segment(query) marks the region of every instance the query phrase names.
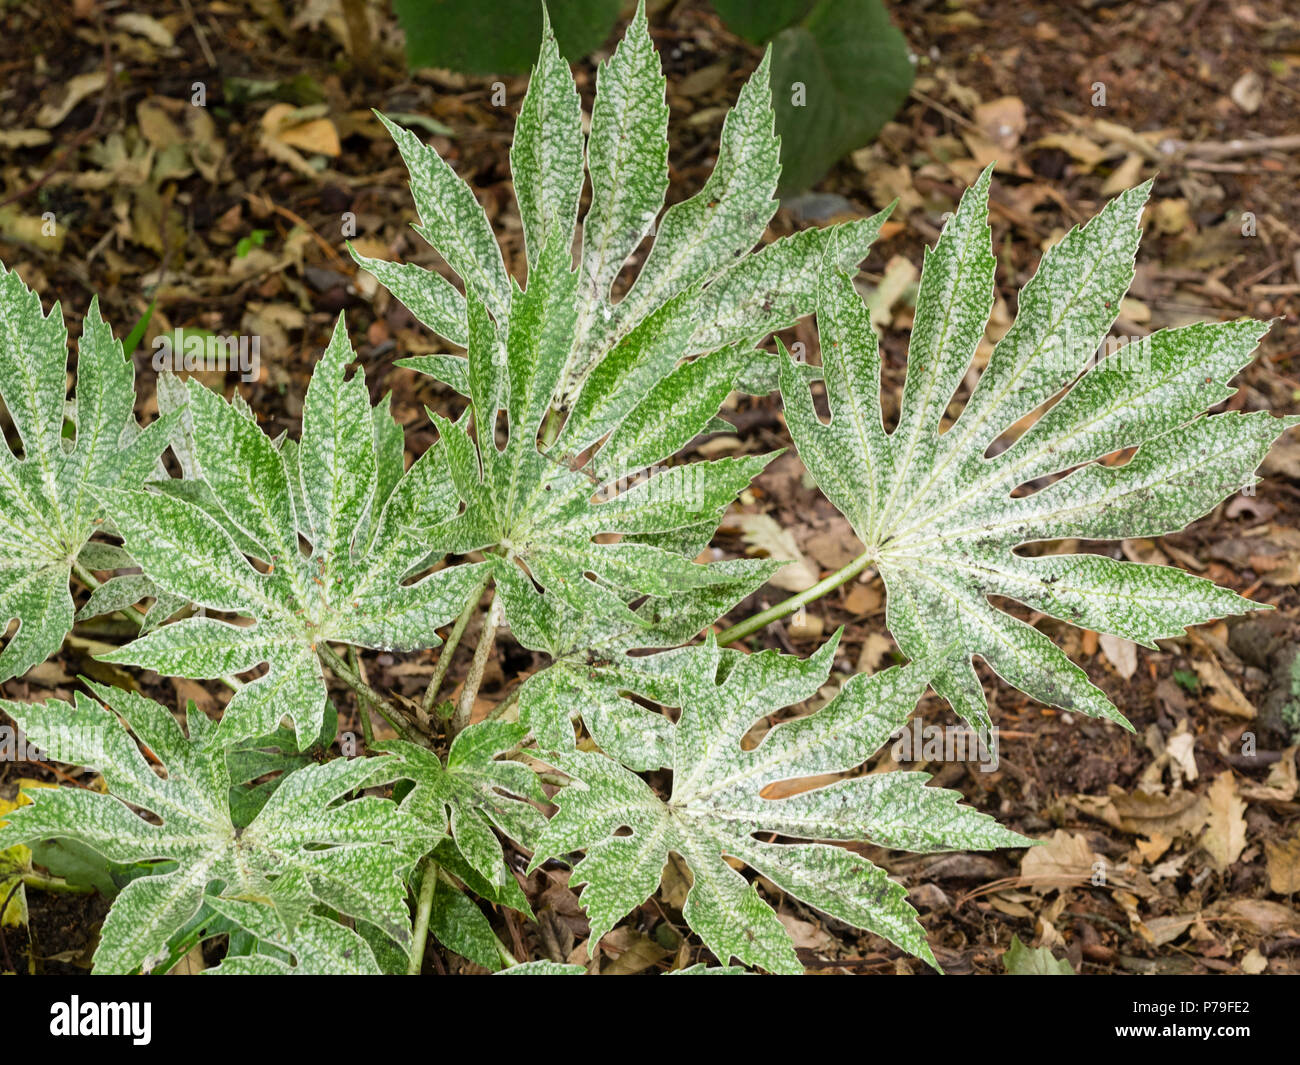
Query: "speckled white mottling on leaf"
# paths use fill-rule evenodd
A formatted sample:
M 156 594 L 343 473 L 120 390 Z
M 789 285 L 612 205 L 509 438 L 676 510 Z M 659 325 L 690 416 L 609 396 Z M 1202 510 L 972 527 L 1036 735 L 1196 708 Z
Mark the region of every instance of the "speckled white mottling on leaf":
M 902 886 L 857 853 L 821 842 L 772 843 L 755 837 L 775 834 L 797 840 L 870 841 L 884 847 L 920 851 L 1025 845 L 1026 841 L 976 811 L 956 804 L 957 793 L 925 787 L 926 774 L 894 772 L 849 778 L 774 800 L 763 793 L 773 784 L 855 770 L 906 721 L 927 679 L 915 666 L 852 678 L 832 701 L 817 712 L 775 725 L 751 751 L 741 741 L 760 719 L 812 697 L 827 679 L 838 636 L 807 661 L 769 651 L 753 655 L 719 649 L 711 638 L 705 646 L 670 653 L 676 692 L 660 694 L 665 705 L 679 705 L 682 714 L 671 731 L 672 790 L 665 801 L 644 781 L 606 756 L 578 751 L 547 756 L 574 779 L 556 798 L 560 808 L 538 843 L 535 860 L 585 850 L 574 870 L 594 942 L 657 889 L 669 853 L 681 855 L 694 877 L 682 914 L 716 957 L 781 973 L 802 971 L 787 932 L 753 885 L 724 859 L 737 858 L 793 896 L 838 919 L 880 935 L 935 966 L 935 960 Z
M 253 421 L 194 380 L 189 383 L 198 479 L 155 483 L 158 491 L 104 490 L 105 505 L 146 575 L 161 588 L 201 607 L 253 618 L 252 626 L 198 615 L 166 625 L 103 657 L 176 676 L 212 678 L 241 673 L 267 662 L 269 671 L 239 689 L 223 713 L 222 732 L 230 740 L 272 731 L 284 716 L 292 717 L 303 747 L 321 730 L 327 691 L 317 649 L 322 640 L 384 650 L 410 650 L 438 646 L 436 627 L 454 618 L 481 585 L 481 564 L 450 566 L 406 584 L 429 554 L 414 526 L 449 515 L 456 505 L 442 449 L 435 446 L 402 475 L 400 439 L 394 456 L 385 445 L 387 409 L 371 410 L 363 373 L 345 377 L 354 356 L 340 320 L 331 343 L 315 369 L 304 406 L 302 443 L 291 450 L 276 446 Z M 309 556 L 299 548 L 300 536 L 312 546 Z
M 393 779 L 388 759 L 341 759 L 300 769 L 286 776 L 248 827 L 237 828 L 231 818 L 226 750 L 214 726 L 193 707 L 187 716 L 188 736 L 167 709 L 141 696 L 92 683 L 91 688 L 112 710 L 78 692 L 75 705 L 54 701 L 34 705 L 0 702 L 0 706 L 50 758 L 102 773 L 109 794 L 69 787 L 31 791 L 32 804 L 14 812 L 0 832 L 0 850 L 17 842 L 54 838 L 77 839 L 111 861 L 176 863 L 172 869 L 132 879 L 115 899 L 93 961 L 97 972 L 126 974 L 165 954 L 169 940 L 198 914 L 210 885 L 228 898 L 274 903 L 287 936 L 309 907 L 317 903 L 369 922 L 404 948 L 411 938 L 401 873 L 439 840 L 428 824 L 381 798 L 341 799 L 361 789 Z M 150 749 L 167 773 L 161 777 L 146 759 L 136 741 Z M 137 810 L 155 815 L 159 823 L 145 820 Z
M 134 366 L 100 315 L 97 298 L 89 305 L 78 350 L 76 402 L 66 405 L 67 335 L 59 305 L 44 315 L 38 295 L 26 287 L 17 274 L 0 267 L 0 399 L 17 433 L 17 454 L 0 441 L 0 632 L 16 619 L 19 625 L 0 652 L 0 681 L 19 676 L 57 651 L 74 621 L 74 604 L 69 588 L 71 570 L 104 515 L 96 490 L 103 486 L 144 479 L 165 447 L 174 417 L 161 418 L 142 432 L 134 419 Z M 65 410 L 75 427 L 75 436 L 64 438 Z M 104 598 L 127 593 L 120 587 L 106 592 Z
M 1233 394 L 1227 383 L 1246 363 L 1267 326 L 1254 321 L 1196 325 L 1154 333 L 1092 364 L 1133 277 L 1140 216 L 1150 185 L 1126 192 L 1052 248 L 1020 295 L 1017 319 L 996 347 L 954 424 L 944 422 L 954 393 L 968 371 L 992 307 L 994 262 L 986 218 L 990 171 L 968 193 L 925 258 L 898 427 L 888 434 L 882 421 L 880 359 L 867 308 L 830 254 L 825 260 L 817 311 L 831 423 L 817 418 L 806 381 L 787 359 L 781 383 L 789 428 L 800 456 L 822 490 L 851 522 L 886 584 L 888 628 L 908 656 L 941 660 L 931 683 L 966 720 L 988 725 L 987 703 L 971 661 L 980 655 L 1003 679 L 1047 704 L 1124 722 L 1117 708 L 1044 634 L 990 604 L 989 596 L 1004 596 L 1065 621 L 1146 644 L 1212 618 L 1251 610 L 1254 604 L 1210 582 L 1175 569 L 1122 562 L 1094 554 L 1024 556 L 1015 549 L 1035 541 L 1153 536 L 1182 529 L 1228 495 L 1250 483 L 1272 440 L 1296 419 L 1204 411 Z M 1016 442 L 1000 451 L 993 445 L 1012 425 L 1069 387 Z M 1116 467 L 1095 461 L 1132 446 L 1139 448 L 1130 462 Z

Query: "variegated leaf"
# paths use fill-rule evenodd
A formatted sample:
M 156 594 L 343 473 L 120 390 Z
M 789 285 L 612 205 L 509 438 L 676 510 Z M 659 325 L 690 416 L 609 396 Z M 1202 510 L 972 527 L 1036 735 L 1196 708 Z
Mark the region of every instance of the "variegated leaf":
M 167 624 L 104 658 L 173 675 L 206 679 L 244 672 L 266 663 L 268 671 L 240 688 L 226 708 L 220 728 L 229 741 L 272 731 L 286 715 L 293 719 L 302 748 L 320 731 L 327 695 L 318 649 L 322 640 L 390 651 L 438 646 L 436 627 L 454 618 L 482 583 L 481 565 L 453 565 L 410 581 L 426 564 L 428 550 L 414 531 L 418 525 L 448 517 L 457 504 L 441 446 L 429 450 L 403 475 L 400 434 L 384 406 L 372 411 L 363 373 L 345 376 L 354 356 L 340 320 L 325 355 L 315 368 L 304 404 L 302 442 L 277 447 L 250 418 L 193 380 L 189 388 L 198 479 L 156 482 L 157 491 L 105 490 L 101 496 L 134 557 L 157 586 L 202 608 L 253 619 L 251 624 L 198 615 Z M 310 555 L 300 549 L 300 538 L 310 543 Z
M 852 677 L 832 701 L 814 713 L 776 724 L 752 750 L 741 743 L 758 720 L 812 697 L 827 679 L 838 637 L 806 661 L 772 652 L 750 655 L 720 649 L 711 638 L 705 646 L 671 653 L 677 691 L 659 698 L 681 710 L 672 732 L 672 789 L 666 798 L 610 758 L 581 751 L 547 756 L 574 779 L 555 799 L 560 808 L 538 843 L 534 866 L 547 857 L 586 851 L 574 870 L 594 942 L 655 891 L 670 852 L 682 857 L 694 877 L 682 914 L 721 963 L 732 959 L 782 974 L 802 971 L 787 933 L 757 889 L 725 859 L 736 858 L 789 894 L 842 921 L 878 934 L 938 967 L 902 886 L 857 853 L 819 841 L 869 841 L 884 847 L 916 851 L 1025 845 L 1027 841 L 956 801 L 956 793 L 925 787 L 926 774 L 894 772 L 844 778 L 824 785 L 824 775 L 854 771 L 905 722 L 927 680 L 917 666 Z M 764 792 L 773 784 L 815 777 L 802 792 L 785 785 L 786 798 L 768 798 Z M 769 843 L 770 834 L 809 842 Z
M 394 755 L 393 774 L 411 780 L 415 786 L 402 801 L 402 808 L 426 821 L 438 832 L 448 833 L 471 868 L 491 884 L 502 887 L 511 879 L 494 828 L 529 850 L 546 822 L 541 812 L 527 801 L 547 802 L 533 771 L 520 762 L 501 757 L 520 745 L 528 732 L 521 725 L 486 720 L 464 729 L 453 741 L 444 764 L 434 752 L 407 741 L 396 740 L 377 745 L 378 750 Z
M 214 724 L 192 706 L 186 720 L 188 736 L 167 709 L 139 695 L 91 683 L 91 689 L 109 708 L 78 692 L 73 706 L 56 700 L 34 705 L 0 702 L 1 707 L 50 758 L 103 774 L 109 794 L 73 787 L 32 791 L 32 805 L 12 814 L 0 834 L 0 850 L 15 843 L 53 838 L 74 839 L 114 862 L 159 862 L 159 872 L 131 880 L 118 896 L 104 924 L 94 963 L 97 972 L 122 973 L 150 967 L 167 954 L 168 941 L 199 913 L 211 885 L 226 898 L 272 903 L 290 935 L 308 907 L 318 903 L 371 924 L 405 948 L 411 937 L 402 873 L 438 842 L 440 831 L 382 798 L 344 799 L 358 790 L 393 779 L 389 759 L 341 759 L 302 768 L 288 775 L 249 825 L 237 828 L 231 817 L 226 749 Z M 167 774 L 159 776 L 140 747 L 152 752 Z
M 410 171 L 425 235 L 461 280 L 463 290 L 422 267 L 357 259 L 436 333 L 468 350 L 465 357 L 444 352 L 402 361 L 471 398 L 473 422 L 437 422 L 465 510 L 429 536 L 437 551 L 495 550 L 515 561 L 535 582 L 581 615 L 609 615 L 619 625 L 637 620 L 628 604 L 648 595 L 664 602 L 736 576 L 692 563 L 723 511 L 763 462 L 752 458 L 661 469 L 695 435 L 729 429 L 716 412 L 732 389 L 771 390 L 780 363 L 752 345 L 814 311 L 820 263 L 833 242 L 836 261 L 849 270 L 864 257 L 887 214 L 780 239 L 755 252 L 775 211 L 779 164 L 766 57 L 747 84 L 723 128 L 716 169 L 698 194 L 663 211 L 667 182 L 665 80 L 640 7 L 621 43 L 600 70 L 585 159 L 592 189 L 576 270 L 571 256 L 585 158 L 578 95 L 549 30 L 518 120 L 510 162 L 526 238 L 528 277 L 525 289 L 505 280 L 497 247 L 468 187 L 410 133 L 389 124 Z M 615 300 L 614 281 L 652 230 L 657 237 L 625 297 Z
M 1209 619 L 1254 609 L 1253 602 L 1177 569 L 1125 562 L 1094 554 L 1022 554 L 1017 548 L 1041 541 L 1155 536 L 1182 529 L 1228 495 L 1250 484 L 1273 438 L 1296 421 L 1259 413 L 1203 413 L 1233 394 L 1227 383 L 1246 363 L 1267 326 L 1248 320 L 1159 331 L 1093 362 L 1132 279 L 1146 185 L 1127 191 L 1051 248 L 1020 295 L 1016 321 L 996 346 L 954 422 L 948 422 L 953 394 L 965 379 L 992 307 L 994 263 L 987 220 L 988 170 L 964 197 L 924 264 L 898 426 L 886 433 L 880 405 L 880 359 L 867 308 L 831 254 L 827 258 L 817 305 L 830 423 L 822 424 L 795 363 L 787 361 L 781 383 L 788 424 L 799 454 L 823 491 L 849 520 L 888 589 L 887 625 L 905 654 L 940 660 L 931 683 L 968 722 L 988 724 L 987 702 L 971 661 L 977 654 L 1007 682 L 1050 705 L 1124 722 L 1122 715 L 1046 635 L 991 604 L 989 596 L 1005 596 L 1058 619 L 1149 645 Z M 1012 426 L 1055 396 L 1056 402 L 1009 446 L 997 443 Z M 1130 447 L 1138 451 L 1122 466 L 1098 461 Z
M 273 907 L 264 903 L 209 896 L 206 903 L 218 913 L 256 938 L 259 950 L 245 954 L 228 953 L 217 966 L 204 971 L 206 975 L 380 975 L 381 969 L 369 945 L 358 933 L 332 920 L 310 914 L 303 916 L 292 933 L 287 932 Z
M 117 483 L 143 480 L 165 447 L 174 418 L 161 418 L 142 432 L 134 419 L 134 367 L 100 315 L 96 298 L 85 316 L 78 352 L 76 402 L 67 403 L 67 333 L 58 303 L 45 315 L 38 296 L 16 274 L 0 267 L 0 398 L 17 435 L 17 453 L 0 443 L 0 631 L 16 620 L 19 625 L 0 652 L 0 681 L 21 675 L 56 651 L 73 624 L 75 607 L 69 588 L 71 571 L 104 517 L 97 489 Z M 105 610 L 122 607 L 120 588 L 102 594 Z M 76 432 L 64 434 L 65 419 L 71 422 Z

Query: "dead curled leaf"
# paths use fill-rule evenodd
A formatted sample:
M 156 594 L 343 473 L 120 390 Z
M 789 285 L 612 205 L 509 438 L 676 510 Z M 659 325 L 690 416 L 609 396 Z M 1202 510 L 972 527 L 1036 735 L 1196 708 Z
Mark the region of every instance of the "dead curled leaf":
M 1208 702 L 1213 709 L 1242 719 L 1254 719 L 1257 711 L 1238 686 L 1227 674 L 1219 663 L 1212 659 L 1200 659 L 1192 663 L 1193 668 L 1202 684 L 1209 689 Z
M 1126 793 L 1117 786 L 1112 786 L 1111 793 L 1106 796 L 1077 795 L 1070 801 L 1080 810 L 1124 832 L 1152 838 L 1158 833 L 1174 839 L 1196 837 L 1205 826 L 1210 811 L 1206 797 L 1187 791 L 1177 791 L 1168 796 L 1143 792 Z
M 770 559 L 788 562 L 770 578 L 769 584 L 782 590 L 793 592 L 802 592 L 816 584 L 820 577 L 818 568 L 803 555 L 791 530 L 783 527 L 768 514 L 743 513 L 728 515 L 724 524 L 740 530 L 751 554 L 763 554 Z

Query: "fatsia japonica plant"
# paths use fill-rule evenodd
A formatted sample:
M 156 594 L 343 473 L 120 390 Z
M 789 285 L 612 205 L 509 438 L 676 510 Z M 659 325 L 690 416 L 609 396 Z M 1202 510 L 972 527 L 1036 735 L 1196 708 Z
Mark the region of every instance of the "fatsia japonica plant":
M 431 331 L 458 349 L 404 361 L 467 399 L 431 416 L 437 442 L 406 467 L 406 437 L 385 400 L 374 404 L 341 319 L 309 382 L 298 436 L 268 437 L 243 399 L 164 376 L 158 383 L 159 418 L 140 428 L 131 362 L 91 304 L 68 399 L 64 324 L 12 273 L 0 273 L 0 391 L 13 433 L 0 454 L 0 677 L 17 678 L 55 652 L 74 623 L 73 576 L 92 593 L 80 616 L 120 611 L 141 631 L 102 660 L 233 689 L 218 721 L 190 703 L 180 716 L 144 695 L 88 680 L 72 699 L 0 705 L 49 756 L 102 776 L 103 787 L 36 788 L 0 831 L 0 847 L 54 839 L 101 856 L 116 892 L 94 959 L 99 972 L 163 971 L 202 940 L 225 937 L 218 973 L 419 972 L 429 936 L 483 968 L 518 973 L 583 970 L 511 956 L 490 916 L 507 908 L 532 918 L 521 876 L 545 863 L 569 867 L 596 942 L 658 891 L 667 868 L 684 891 L 675 907 L 699 940 L 680 954 L 678 972 L 800 972 L 800 961 L 772 903 L 783 894 L 939 967 L 904 888 L 849 843 L 916 852 L 1030 845 L 915 772 L 863 770 L 931 687 L 975 727 L 992 721 L 973 658 L 1043 704 L 1128 723 L 1049 638 L 990 599 L 1145 644 L 1255 604 L 1177 569 L 1033 549 L 1044 542 L 1156 535 L 1182 528 L 1252 480 L 1271 441 L 1296 419 L 1206 411 L 1223 399 L 1267 327 L 1249 320 L 1160 331 L 1093 363 L 1132 278 L 1146 186 L 1125 193 L 1050 249 L 1019 297 L 1017 318 L 984 362 L 976 353 L 995 299 L 986 172 L 965 195 L 924 264 L 897 424 L 885 425 L 878 342 L 853 278 L 885 215 L 763 242 L 780 173 L 766 58 L 724 122 L 715 170 L 699 192 L 663 210 L 668 187 L 665 80 L 641 10 L 600 72 L 587 134 L 576 86 L 549 32 L 518 118 L 511 162 L 526 250 L 515 279 L 472 189 L 417 136 L 384 119 L 410 171 L 418 227 L 461 283 L 419 266 L 356 258 Z M 729 394 L 779 391 L 796 453 L 861 542 L 856 559 L 805 592 L 721 630 L 716 624 L 767 582 L 778 563 L 751 559 L 698 562 L 725 513 L 773 455 L 686 461 L 694 439 L 730 428 L 718 415 Z M 834 681 L 838 633 L 808 658 L 745 647 L 741 640 L 872 567 L 887 588 L 887 626 L 908 664 Z M 363 653 L 439 651 L 423 700 L 388 695 L 367 683 Z M 479 691 L 495 639 L 503 632 L 548 660 L 483 713 Z M 769 337 L 815 312 L 823 366 L 796 361 Z M 329 676 L 362 722 L 364 754 L 340 742 Z M 465 633 L 478 636 L 458 701 L 439 699 Z M 373 736 L 372 713 L 386 720 L 389 739 Z

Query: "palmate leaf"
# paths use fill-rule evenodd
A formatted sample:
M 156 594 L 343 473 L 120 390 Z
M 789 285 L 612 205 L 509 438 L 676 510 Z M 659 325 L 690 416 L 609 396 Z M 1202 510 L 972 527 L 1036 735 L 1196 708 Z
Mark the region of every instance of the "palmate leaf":
M 666 601 L 737 574 L 691 563 L 729 504 L 765 461 L 754 457 L 659 470 L 692 437 L 721 428 L 716 411 L 736 386 L 765 392 L 776 385 L 777 361 L 752 345 L 814 310 L 819 263 L 833 240 L 837 261 L 849 269 L 864 257 L 886 214 L 828 229 L 802 232 L 753 252 L 774 213 L 779 166 L 766 59 L 749 81 L 723 127 L 716 169 L 698 194 L 663 211 L 668 179 L 665 80 L 641 10 L 611 58 L 601 67 L 585 152 L 580 103 L 570 72 L 549 32 L 519 115 L 510 161 L 526 242 L 527 288 L 512 283 L 486 218 L 467 185 L 414 134 L 387 123 L 409 168 L 423 235 L 460 279 L 464 290 L 424 268 L 356 257 L 433 331 L 468 350 L 467 357 L 440 353 L 404 362 L 441 379 L 471 399 L 472 423 L 437 420 L 465 511 L 428 536 L 437 551 L 499 550 L 574 611 L 636 622 L 627 604 L 645 595 Z M 615 280 L 657 224 L 657 237 L 626 295 L 615 301 Z M 592 190 L 577 266 L 572 261 L 585 159 Z
M 868 311 L 846 275 L 828 259 L 818 299 L 818 320 L 831 422 L 823 425 L 794 363 L 786 360 L 781 383 L 787 421 L 801 459 L 826 495 L 848 518 L 886 584 L 888 628 L 909 658 L 937 659 L 931 684 L 972 725 L 988 724 L 987 703 L 971 661 L 978 654 L 1002 679 L 1046 704 L 1123 721 L 1122 714 L 1046 636 L 991 604 L 988 596 L 1005 596 L 1052 617 L 1148 645 L 1192 625 L 1256 608 L 1235 593 L 1177 569 L 1125 562 L 1094 554 L 1024 556 L 1015 549 L 1037 541 L 1155 536 L 1182 529 L 1228 495 L 1250 484 L 1273 438 L 1298 419 L 1232 412 L 1206 416 L 1205 410 L 1233 394 L 1227 383 L 1247 362 L 1267 326 L 1248 320 L 1163 330 L 1117 350 L 1090 367 L 1132 279 L 1146 185 L 1127 191 L 1049 250 L 1020 296 L 1017 319 L 994 350 L 954 424 L 945 421 L 954 392 L 966 375 L 993 304 L 993 261 L 987 217 L 988 171 L 964 197 L 924 264 L 898 426 L 886 433 L 880 403 L 880 358 Z M 992 446 L 1010 427 L 1060 393 L 1054 405 L 1004 451 Z M 1122 466 L 1095 461 L 1133 446 L 1138 451 Z
M 670 653 L 678 691 L 666 701 L 682 709 L 673 736 L 671 793 L 665 801 L 646 782 L 605 756 L 580 751 L 546 756 L 574 779 L 555 797 L 560 809 L 537 844 L 534 867 L 546 858 L 586 850 L 574 869 L 595 942 L 656 889 L 669 852 L 679 854 L 694 875 L 682 914 L 721 963 L 731 958 L 781 974 L 802 971 L 785 929 L 751 883 L 724 859 L 736 858 L 790 894 L 836 918 L 882 936 L 935 966 L 935 961 L 903 887 L 854 851 L 819 842 L 772 843 L 755 837 L 773 833 L 796 840 L 867 841 L 886 847 L 917 851 L 1026 845 L 1027 841 L 956 801 L 957 793 L 926 787 L 927 774 L 892 772 L 844 779 L 774 800 L 763 793 L 771 784 L 856 770 L 906 720 L 927 680 L 919 665 L 852 677 L 833 700 L 815 713 L 775 725 L 751 751 L 741 741 L 758 720 L 813 696 L 828 676 L 838 636 L 806 661 L 772 652 L 750 655 L 719 649 L 711 636 L 706 645 Z
M 204 971 L 205 975 L 379 975 L 382 971 L 369 945 L 358 933 L 334 921 L 311 914 L 303 915 L 291 933 L 287 931 L 274 908 L 264 903 L 208 896 L 207 903 L 216 912 L 254 937 L 261 949 L 247 954 L 227 954 L 219 965 Z
M 669 764 L 671 757 L 671 728 L 667 718 L 638 704 L 628 693 L 635 690 L 652 697 L 665 690 L 655 678 L 669 668 L 670 655 L 647 656 L 630 652 L 673 647 L 686 642 L 762 585 L 782 563 L 771 561 L 732 560 L 713 564 L 716 581 L 667 599 L 649 598 L 631 608 L 632 618 L 576 611 L 556 596 L 542 596 L 515 566 L 496 560 L 497 588 L 513 621 L 513 636 L 527 647 L 548 653 L 552 663 L 526 680 L 519 692 L 519 718 L 544 750 L 567 750 L 575 744 L 573 721 L 580 718 L 601 749 L 633 769 L 646 770 Z
M 586 463 L 563 461 L 539 449 L 538 438 L 560 372 L 565 343 L 572 330 L 575 274 L 569 266 L 567 247 L 553 234 L 541 255 L 527 291 L 516 293 L 510 306 L 502 366 L 499 336 L 485 308 L 471 294 L 469 368 L 474 433 L 433 413 L 454 482 L 465 507 L 456 517 L 424 530 L 426 545 L 442 555 L 497 548 L 573 610 L 636 622 L 628 601 L 643 594 L 663 599 L 735 577 L 734 568 L 695 564 L 690 556 L 645 538 L 680 530 L 715 527 L 726 507 L 764 465 L 766 457 L 728 459 L 661 470 L 620 492 L 629 471 L 642 471 L 671 455 L 705 427 L 732 388 L 743 356 L 730 348 L 680 366 L 647 391 Z M 505 447 L 496 441 L 497 409 L 507 410 Z M 622 535 L 620 542 L 596 542 L 609 534 Z
M 863 259 L 888 213 L 778 240 L 752 255 L 778 205 L 774 196 L 780 171 L 766 58 L 752 77 L 725 122 L 715 171 L 700 192 L 662 213 L 668 182 L 666 82 L 641 9 L 613 54 L 600 68 L 585 155 L 593 196 L 583 223 L 577 307 L 555 392 L 565 409 L 576 404 L 591 372 L 656 311 L 676 299 L 674 342 L 647 350 L 644 342 L 620 353 L 623 376 L 635 369 L 651 384 L 683 357 L 754 340 L 791 325 L 815 308 L 817 266 L 835 233 L 842 267 L 851 268 Z M 570 73 L 549 31 L 519 116 L 511 161 L 531 270 L 551 237 L 571 247 L 583 181 L 584 148 L 578 97 Z M 511 294 L 504 263 L 486 217 L 470 189 L 435 151 L 383 117 L 408 167 L 421 223 L 416 229 L 498 321 L 504 321 Z M 468 342 L 466 302 L 461 290 L 432 270 L 363 257 L 352 255 L 435 333 L 464 348 Z M 469 375 L 463 360 L 451 355 L 405 360 L 465 393 Z M 612 285 L 648 233 L 658 236 L 625 299 L 613 301 Z
M 72 568 L 103 517 L 97 487 L 144 479 L 165 447 L 172 419 L 160 419 L 141 432 L 134 417 L 134 367 L 100 315 L 97 299 L 89 305 L 78 350 L 76 400 L 67 404 L 67 334 L 59 304 L 43 315 L 39 297 L 0 265 L 0 397 L 18 438 L 15 451 L 0 443 L 0 631 L 16 620 L 19 626 L 0 652 L 0 681 L 21 675 L 56 651 L 74 622 L 74 603 L 68 586 Z M 65 419 L 75 427 L 75 434 L 65 435 Z
M 56 700 L 34 705 L 0 702 L 0 706 L 51 759 L 99 771 L 107 782 L 108 794 L 68 787 L 29 792 L 33 804 L 13 814 L 0 833 L 0 849 L 21 842 L 57 838 L 79 840 L 112 862 L 159 861 L 159 873 L 133 879 L 122 889 L 106 919 L 94 961 L 96 972 L 121 973 L 147 968 L 165 955 L 169 939 L 198 914 L 210 885 L 226 897 L 273 904 L 289 936 L 316 903 L 368 922 L 405 948 L 411 937 L 402 873 L 437 843 L 440 833 L 388 800 L 371 797 L 342 801 L 354 791 L 393 780 L 388 759 L 341 759 L 305 767 L 288 775 L 250 824 L 238 829 L 231 818 L 226 749 L 214 724 L 191 706 L 186 735 L 168 710 L 144 697 L 105 686 L 88 685 L 110 710 L 78 692 L 74 706 Z M 137 740 L 157 758 L 167 775 L 160 777 L 137 745 Z M 139 810 L 155 815 L 159 823 L 144 819 Z
M 493 832 L 493 827 L 530 851 L 546 820 L 527 798 L 544 804 L 547 800 L 533 771 L 518 761 L 499 757 L 520 745 L 528 730 L 517 724 L 484 720 L 465 729 L 452 742 L 445 765 L 433 751 L 400 739 L 377 745 L 377 749 L 393 755 L 393 774 L 411 780 L 415 786 L 402 800 L 402 809 L 430 823 L 436 831 L 450 834 L 463 858 L 486 882 L 500 888 L 514 881 L 505 864 L 501 845 Z
M 363 374 L 345 377 L 353 353 L 340 319 L 326 352 L 314 370 L 304 406 L 301 444 L 276 446 L 248 416 L 196 382 L 189 384 L 197 479 L 155 482 L 156 491 L 106 490 L 102 495 L 114 522 L 149 579 L 168 592 L 204 608 L 254 618 L 250 625 L 197 615 L 161 627 L 104 658 L 176 676 L 210 678 L 243 672 L 267 662 L 269 671 L 236 691 L 220 724 L 225 738 L 236 739 L 272 732 L 285 715 L 293 719 L 303 749 L 321 729 L 327 693 L 317 648 L 325 640 L 377 649 L 408 650 L 438 646 L 435 628 L 455 617 L 482 582 L 481 565 L 449 566 L 408 584 L 429 553 L 414 527 L 454 513 L 456 500 L 441 447 L 432 448 L 403 474 L 401 433 L 384 406 L 372 411 Z M 300 537 L 311 545 L 310 556 L 299 549 Z

